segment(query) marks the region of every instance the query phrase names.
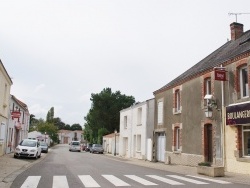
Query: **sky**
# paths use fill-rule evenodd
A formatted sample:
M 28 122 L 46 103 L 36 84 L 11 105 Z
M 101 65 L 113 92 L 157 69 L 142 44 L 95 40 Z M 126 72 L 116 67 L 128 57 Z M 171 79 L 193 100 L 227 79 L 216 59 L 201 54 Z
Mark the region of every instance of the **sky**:
M 136 101 L 142 102 L 154 97 L 153 92 L 162 87 L 230 40 L 230 24 L 236 21 L 236 16 L 228 13 L 249 13 L 237 15 L 237 22 L 244 24 L 244 32 L 250 29 L 250 0 L 202 0 L 77 0 L 0 0 L 0 58 L 12 80 L 11 94 L 28 105 L 30 114 L 34 114 L 37 119 L 41 118 L 46 119 L 47 112 L 54 106 L 55 117 L 60 117 L 63 122 L 70 125 L 77 123 L 84 126 L 84 119 L 91 107 L 91 93 L 99 93 L 105 88 L 109 87 L 114 92 L 118 91 L 128 96 L 134 96 Z

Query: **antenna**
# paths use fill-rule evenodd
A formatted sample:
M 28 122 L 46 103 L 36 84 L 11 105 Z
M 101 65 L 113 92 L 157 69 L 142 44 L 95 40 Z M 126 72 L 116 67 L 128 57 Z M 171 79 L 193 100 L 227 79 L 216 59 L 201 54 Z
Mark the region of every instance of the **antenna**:
M 237 15 L 248 14 L 250 14 L 250 13 L 228 13 L 229 17 L 231 15 L 235 15 L 236 19 L 236 23 L 237 21 Z

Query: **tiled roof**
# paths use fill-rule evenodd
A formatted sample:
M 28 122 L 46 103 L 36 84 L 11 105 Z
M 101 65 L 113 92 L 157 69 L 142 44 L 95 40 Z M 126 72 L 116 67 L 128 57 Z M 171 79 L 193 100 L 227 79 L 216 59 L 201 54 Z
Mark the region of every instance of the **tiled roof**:
M 198 76 L 205 72 L 221 65 L 222 64 L 235 58 L 238 56 L 248 52 L 250 52 L 250 30 L 249 30 L 244 33 L 241 37 L 234 41 L 233 40 L 229 41 L 196 64 L 192 67 L 176 78 L 161 88 L 153 92 L 155 94 L 159 93 L 168 89 L 172 88 Z

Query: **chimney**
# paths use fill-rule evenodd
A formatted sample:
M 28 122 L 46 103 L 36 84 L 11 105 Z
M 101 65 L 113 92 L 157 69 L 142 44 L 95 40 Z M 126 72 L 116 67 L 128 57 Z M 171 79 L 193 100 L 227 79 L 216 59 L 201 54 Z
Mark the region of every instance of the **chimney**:
M 239 38 L 240 38 L 243 33 L 243 24 L 241 24 L 236 22 L 232 22 L 234 23 L 230 24 L 231 34 L 231 40 L 233 40 L 233 41 Z

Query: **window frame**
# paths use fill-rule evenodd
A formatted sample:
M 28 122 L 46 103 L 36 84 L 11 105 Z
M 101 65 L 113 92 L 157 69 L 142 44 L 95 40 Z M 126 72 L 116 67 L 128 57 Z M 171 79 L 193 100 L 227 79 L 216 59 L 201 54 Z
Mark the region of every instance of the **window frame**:
M 162 125 L 163 123 L 163 102 L 161 99 L 159 102 L 158 100 L 157 107 L 157 123 L 158 125 Z
M 245 64 L 244 66 L 240 67 L 238 71 L 239 71 L 239 84 L 240 98 L 245 98 L 249 97 L 249 93 L 248 78 L 248 68 Z M 245 71 L 244 73 L 242 72 Z
M 126 116 L 124 116 L 123 119 L 124 129 L 127 129 L 127 124 L 128 120 L 127 122 L 128 117 Z
M 250 158 L 250 152 L 249 150 L 249 155 L 245 155 L 245 148 L 244 145 L 245 147 L 244 136 L 245 131 L 246 132 L 250 132 L 250 125 L 242 125 L 242 157 L 249 158 Z M 244 127 L 249 127 L 246 129 L 244 129 Z M 246 148 L 250 150 L 250 146 L 249 148 Z M 248 144 L 250 144 L 249 142 Z

